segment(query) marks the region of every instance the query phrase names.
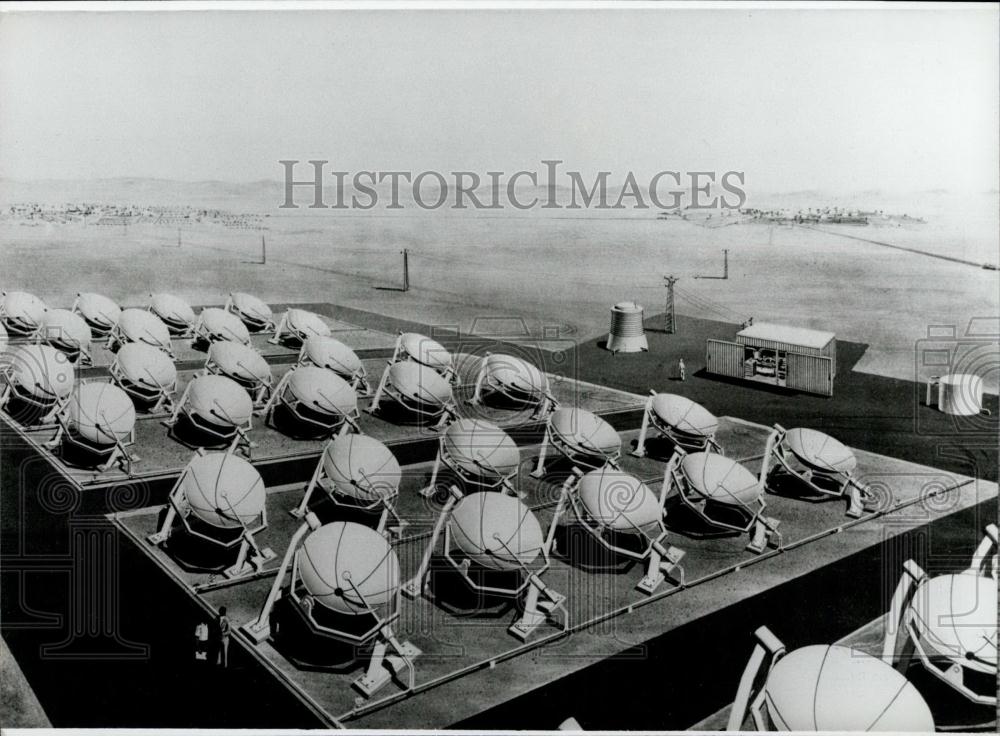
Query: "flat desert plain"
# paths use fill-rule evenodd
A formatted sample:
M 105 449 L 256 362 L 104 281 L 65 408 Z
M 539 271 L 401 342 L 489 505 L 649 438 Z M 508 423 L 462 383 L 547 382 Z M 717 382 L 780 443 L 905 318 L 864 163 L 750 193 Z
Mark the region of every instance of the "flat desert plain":
M 856 370 L 904 379 L 925 378 L 928 371 L 915 366 L 915 347 L 933 325 L 953 325 L 960 336 L 975 317 L 997 328 L 999 272 L 861 242 L 862 238 L 983 263 L 998 262 L 998 196 L 985 194 L 970 198 L 934 194 L 896 201 L 891 212 L 925 218 L 925 223 L 876 222 L 868 226 L 822 225 L 818 229 L 739 222 L 736 217 L 705 220 L 657 219 L 656 211 L 544 211 L 485 213 L 470 211 L 339 212 L 267 209 L 263 231 L 233 229 L 214 224 L 111 226 L 79 223 L 28 225 L 5 221 L 0 228 L 0 286 L 34 292 L 53 305 L 68 305 L 79 290 L 104 292 L 125 304 L 143 304 L 150 292 L 169 291 L 198 304 L 220 303 L 229 291 L 248 291 L 272 302 L 330 302 L 432 324 L 457 325 L 468 331 L 479 318 L 521 317 L 531 332 L 555 326 L 572 339 L 592 338 L 607 330 L 612 303 L 636 299 L 651 314 L 663 311 L 663 274 L 678 275 L 677 308 L 681 313 L 738 323 L 748 317 L 833 331 L 842 338 L 870 345 Z M 985 370 L 986 389 L 995 394 L 1000 380 L 1000 361 L 990 359 Z M 392 290 L 401 283 L 401 254 L 404 247 L 410 251 L 410 292 Z M 806 207 L 802 199 L 788 196 L 752 205 Z M 729 279 L 694 278 L 722 274 L 724 248 L 729 250 Z M 267 240 L 267 264 L 260 265 L 262 235 Z M 851 200 L 827 202 L 848 207 Z

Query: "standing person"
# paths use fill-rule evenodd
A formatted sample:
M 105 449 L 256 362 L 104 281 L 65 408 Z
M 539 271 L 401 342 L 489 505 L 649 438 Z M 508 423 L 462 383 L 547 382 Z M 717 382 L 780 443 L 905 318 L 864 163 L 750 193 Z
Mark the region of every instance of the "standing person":
M 195 660 L 206 661 L 209 659 L 209 651 L 211 646 L 210 637 L 210 630 L 209 623 L 203 621 L 196 626 L 195 631 Z
M 677 369 L 679 378 L 682 382 L 686 380 L 686 369 L 685 364 L 682 357 L 678 360 Z
M 227 610 L 226 606 L 221 606 L 218 615 L 216 623 L 218 640 L 218 652 L 217 665 L 227 669 L 228 666 L 228 650 L 231 631 L 231 623 L 227 616 Z

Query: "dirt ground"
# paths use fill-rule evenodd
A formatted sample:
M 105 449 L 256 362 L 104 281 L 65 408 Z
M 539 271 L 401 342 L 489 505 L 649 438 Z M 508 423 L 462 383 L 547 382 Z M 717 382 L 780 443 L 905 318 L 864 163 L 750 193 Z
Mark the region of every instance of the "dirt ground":
M 663 274 L 677 274 L 677 311 L 682 314 L 737 323 L 749 318 L 835 331 L 841 338 L 869 344 L 855 371 L 912 380 L 943 372 L 918 365 L 915 352 L 931 326 L 951 326 L 959 343 L 975 319 L 972 358 L 992 394 L 1000 384 L 1000 361 L 997 354 L 999 272 L 880 247 L 841 236 L 859 236 L 980 261 L 996 261 L 995 215 L 964 218 L 959 225 L 945 218 L 906 226 L 826 226 L 827 233 L 797 228 L 655 219 L 652 214 L 496 215 L 406 212 L 390 214 L 278 213 L 265 219 L 267 231 L 235 230 L 216 225 L 168 226 L 0 225 L 0 289 L 33 291 L 51 304 L 68 306 L 77 291 L 100 291 L 126 304 L 142 304 L 152 291 L 170 291 L 199 304 L 219 303 L 230 290 L 248 291 L 272 302 L 329 302 L 434 325 L 457 325 L 464 330 L 549 331 L 577 341 L 607 331 L 610 305 L 627 298 L 645 304 L 648 314 L 663 311 Z M 403 248 L 409 249 L 411 291 L 401 293 Z M 724 249 L 729 249 L 729 279 L 696 278 L 722 275 Z M 267 265 L 260 264 L 262 235 L 267 241 Z

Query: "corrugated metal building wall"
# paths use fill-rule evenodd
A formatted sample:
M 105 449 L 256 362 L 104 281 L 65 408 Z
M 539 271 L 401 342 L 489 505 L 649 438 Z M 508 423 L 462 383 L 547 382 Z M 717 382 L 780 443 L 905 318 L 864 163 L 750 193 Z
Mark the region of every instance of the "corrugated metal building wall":
M 827 395 L 833 395 L 833 374 L 832 370 L 833 362 L 829 357 L 810 355 L 805 355 L 789 351 L 786 355 L 787 364 L 786 387 L 792 389 Z
M 732 377 L 744 378 L 744 347 L 739 344 L 710 338 L 707 342 L 706 361 L 706 371 Z

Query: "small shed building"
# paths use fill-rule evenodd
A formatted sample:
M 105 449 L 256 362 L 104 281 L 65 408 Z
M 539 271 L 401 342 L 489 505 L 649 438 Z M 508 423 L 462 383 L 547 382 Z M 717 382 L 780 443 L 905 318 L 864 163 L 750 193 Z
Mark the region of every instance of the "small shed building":
M 748 325 L 738 332 L 733 341 L 709 339 L 707 343 L 706 368 L 708 372 L 813 393 L 832 395 L 834 379 L 836 375 L 836 335 L 831 332 L 762 322 Z

